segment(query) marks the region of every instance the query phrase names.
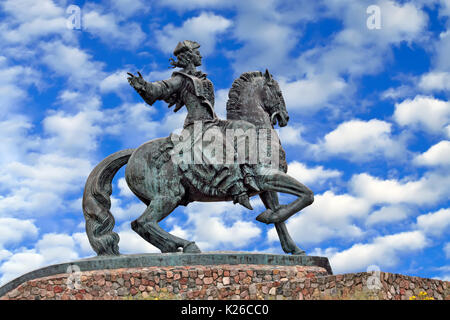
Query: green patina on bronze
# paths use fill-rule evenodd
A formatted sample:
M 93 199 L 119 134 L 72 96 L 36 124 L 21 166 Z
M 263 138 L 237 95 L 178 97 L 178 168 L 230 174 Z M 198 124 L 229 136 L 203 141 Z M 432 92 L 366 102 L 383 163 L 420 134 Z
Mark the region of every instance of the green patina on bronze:
M 207 75 L 195 68 L 201 65 L 200 44 L 186 40 L 179 43 L 174 51 L 177 60 L 172 60 L 170 64 L 181 69 L 173 73 L 170 79 L 153 82 L 146 82 L 139 72 L 137 77 L 129 72 L 128 82 L 149 105 L 159 100 L 167 102 L 176 112 L 185 106 L 187 114 L 182 135 L 172 134 L 168 137 L 151 140 L 135 149 L 122 150 L 107 157 L 93 170 L 87 181 L 83 198 L 83 210 L 86 221 L 86 231 L 91 245 L 98 255 L 119 255 L 119 235 L 113 231 L 114 218 L 110 211 L 111 182 L 118 169 L 127 164 L 125 174 L 128 186 L 137 197 L 147 205 L 145 212 L 131 224 L 133 230 L 164 253 L 170 252 L 199 253 L 199 249 L 194 242 L 177 237 L 163 230 L 158 223 L 180 205 L 187 205 L 192 202 L 234 201 L 252 210 L 248 197 L 259 195 L 267 210 L 255 217 L 265 224 L 274 224 L 284 251 L 296 255 L 305 255 L 289 235 L 284 221 L 313 202 L 314 198 L 311 190 L 287 174 L 285 154 L 274 128 L 277 123 L 281 127 L 286 126 L 289 119 L 282 93 L 277 82 L 267 70 L 263 73 L 258 71 L 246 72 L 235 80 L 230 90 L 227 105 L 227 120 L 219 119 L 214 110 L 214 88 Z M 272 138 L 264 152 L 275 156 L 276 163 L 253 162 L 249 160 L 258 150 L 238 151 L 239 145 L 245 141 L 247 132 L 265 132 Z M 222 154 L 216 150 L 212 153 L 205 152 L 214 142 L 220 141 L 220 148 L 230 145 L 237 150 L 236 158 L 242 157 L 243 161 L 223 162 Z M 188 154 L 176 148 L 187 141 L 194 158 L 200 153 L 201 163 L 175 162 L 173 157 Z M 278 192 L 294 195 L 298 198 L 285 206 L 278 203 Z M 240 133 L 230 139 L 227 135 L 228 131 Z M 204 137 L 212 131 L 215 138 L 209 140 Z

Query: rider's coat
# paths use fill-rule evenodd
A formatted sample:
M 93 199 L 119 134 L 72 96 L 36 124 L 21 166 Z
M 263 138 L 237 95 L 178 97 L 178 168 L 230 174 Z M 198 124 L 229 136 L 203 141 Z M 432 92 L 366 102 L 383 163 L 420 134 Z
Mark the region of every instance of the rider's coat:
M 218 118 L 214 110 L 214 86 L 202 71 L 197 71 L 192 74 L 176 71 L 170 79 L 153 82 L 145 82 L 144 89 L 137 91 L 147 103 L 151 105 L 159 99 L 169 103 L 169 107 L 176 104 L 174 111 L 178 111 L 181 107 L 186 106 L 188 113 L 184 123 L 184 130 L 188 130 L 192 139 L 192 150 L 203 155 L 202 164 L 181 165 L 180 168 L 189 182 L 195 187 L 208 194 L 215 196 L 230 193 L 235 197 L 243 193 L 248 193 L 253 189 L 245 184 L 249 175 L 253 178 L 254 174 L 251 166 L 247 164 L 231 163 L 224 163 L 223 159 L 219 160 L 213 155 L 202 152 L 209 142 L 203 140 L 203 135 L 208 129 L 215 128 L 219 129 L 225 143 L 225 130 L 230 127 L 231 120 L 222 120 Z M 194 130 L 197 122 L 201 122 L 202 131 Z M 245 122 L 246 127 L 244 130 L 249 128 L 252 124 Z M 199 146 L 198 141 L 201 141 L 202 150 L 198 150 Z

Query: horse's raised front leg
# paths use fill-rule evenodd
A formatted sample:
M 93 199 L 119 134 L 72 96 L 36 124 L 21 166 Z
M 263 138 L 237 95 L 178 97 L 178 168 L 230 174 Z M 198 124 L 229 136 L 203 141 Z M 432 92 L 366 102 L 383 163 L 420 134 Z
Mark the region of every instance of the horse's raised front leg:
M 257 216 L 256 220 L 267 224 L 283 222 L 294 214 L 313 203 L 314 199 L 314 194 L 310 189 L 285 173 L 280 171 L 276 171 L 269 174 L 265 174 L 261 176 L 260 183 L 261 189 L 265 190 L 291 194 L 297 196 L 298 198 L 288 205 L 281 205 L 274 211 L 270 208 Z
M 301 250 L 292 239 L 288 232 L 287 228 L 284 222 L 279 222 L 274 224 L 279 237 L 282 248 L 285 253 L 290 253 L 294 255 L 304 255 L 305 251 Z M 260 194 L 260 197 L 266 208 L 275 211 L 279 208 L 279 204 L 278 197 L 277 193 L 273 191 L 267 191 Z
M 172 212 L 179 204 L 181 197 L 175 197 L 159 196 L 152 199 L 148 207 L 140 217 L 131 223 L 132 229 L 136 232 L 143 238 L 150 243 L 161 250 L 161 252 L 177 252 L 179 247 L 183 248 L 183 252 L 188 253 L 197 253 L 201 252 L 195 243 L 175 236 L 167 232 L 160 227 L 158 223 Z

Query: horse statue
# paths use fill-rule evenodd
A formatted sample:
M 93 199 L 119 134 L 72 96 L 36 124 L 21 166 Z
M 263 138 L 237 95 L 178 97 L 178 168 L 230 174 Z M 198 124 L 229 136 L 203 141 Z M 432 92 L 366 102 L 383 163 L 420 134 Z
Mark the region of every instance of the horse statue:
M 214 111 L 214 90 L 212 84 L 201 71 L 195 69 L 201 64 L 200 45 L 193 41 L 186 40 L 179 43 L 174 52 L 178 61 L 172 60 L 171 64 L 182 69 L 173 73 L 171 79 L 154 82 L 146 82 L 140 73 L 136 76 L 130 73 L 128 80 L 133 87 L 150 106 L 159 99 L 169 103 L 169 107 L 176 104 L 175 112 L 185 105 L 188 111 L 182 135 L 172 134 L 168 137 L 151 140 L 135 149 L 121 150 L 107 157 L 94 168 L 87 180 L 83 197 L 83 211 L 86 222 L 86 231 L 90 244 L 98 255 L 119 255 L 119 235 L 113 231 L 115 221 L 110 209 L 113 177 L 122 166 L 126 165 L 125 178 L 130 189 L 147 207 L 141 216 L 131 223 L 132 229 L 147 241 L 164 252 L 199 253 L 200 249 L 194 242 L 172 235 L 161 228 L 158 223 L 180 205 L 185 206 L 194 201 L 207 202 L 232 201 L 250 209 L 249 197 L 259 195 L 266 209 L 255 219 L 266 224 L 274 224 L 284 252 L 296 255 L 305 255 L 304 251 L 297 246 L 290 236 L 284 221 L 294 214 L 313 203 L 314 197 L 311 190 L 287 174 L 287 165 L 284 151 L 273 127 L 278 123 L 281 127 L 287 125 L 289 118 L 279 85 L 269 72 L 245 72 L 232 83 L 227 104 L 227 120 L 219 119 Z M 280 205 L 277 192 L 295 195 L 297 199 L 286 205 Z M 251 144 L 248 132 L 257 132 L 259 145 L 259 153 Z M 249 159 L 256 154 L 260 155 L 268 151 L 273 161 L 262 161 Z M 224 161 L 223 148 L 231 152 L 231 161 Z M 199 157 L 202 161 L 192 163 L 192 157 Z M 235 135 L 229 138 L 229 132 Z M 244 149 L 239 149 L 243 143 Z

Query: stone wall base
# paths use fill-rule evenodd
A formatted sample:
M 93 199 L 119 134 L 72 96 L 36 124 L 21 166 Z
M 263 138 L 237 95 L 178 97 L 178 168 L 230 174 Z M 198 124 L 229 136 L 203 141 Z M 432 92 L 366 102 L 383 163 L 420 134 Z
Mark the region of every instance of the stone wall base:
M 373 299 L 404 300 L 414 296 L 418 299 L 428 297 L 438 300 L 450 300 L 450 282 L 382 272 L 378 275 L 370 273 L 355 273 L 339 275 L 329 275 L 324 268 L 309 266 L 287 266 L 241 265 L 227 265 L 160 267 L 123 268 L 119 269 L 87 271 L 69 274 L 61 274 L 29 280 L 4 295 L 0 300 L 88 300 L 157 299 L 207 299 L 211 300 L 224 299 L 260 300 L 267 299 L 311 300 L 326 299 L 342 300 L 349 299 Z

